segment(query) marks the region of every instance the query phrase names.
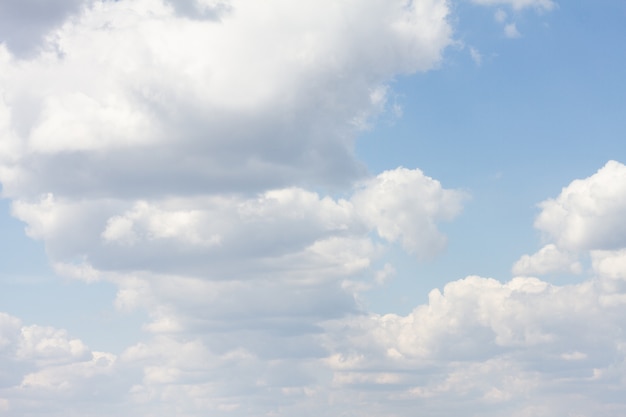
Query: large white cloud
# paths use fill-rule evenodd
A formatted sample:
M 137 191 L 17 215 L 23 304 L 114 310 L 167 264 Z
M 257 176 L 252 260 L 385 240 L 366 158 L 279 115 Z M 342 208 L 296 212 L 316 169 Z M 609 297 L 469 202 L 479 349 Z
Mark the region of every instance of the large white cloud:
M 369 393 L 358 401 L 374 408 L 385 403 L 381 410 L 367 415 L 385 415 L 391 411 L 401 415 L 412 415 L 402 401 L 409 401 L 428 415 L 455 415 L 465 409 L 476 415 L 569 415 L 575 411 L 588 415 L 599 414 L 617 416 L 624 412 L 625 343 L 622 315 L 626 306 L 623 294 L 603 286 L 602 277 L 572 286 L 554 286 L 534 278 L 518 278 L 506 283 L 479 277 L 469 277 L 463 280 L 447 283 L 443 291 L 432 290 L 428 304 L 419 306 L 407 316 L 389 315 L 374 315 L 335 322 L 328 334 L 342 335 L 333 341 L 328 363 L 335 371 L 333 379 L 335 389 Z M 617 303 L 614 296 L 622 297 Z
M 375 255 L 375 244 L 368 234 L 373 230 L 383 239 L 390 242 L 400 239 L 405 248 L 420 257 L 433 256 L 442 250 L 445 240 L 437 228 L 438 222 L 452 219 L 460 211 L 464 193 L 443 188 L 440 183 L 424 175 L 421 171 L 400 168 L 383 173 L 363 183 L 346 199 L 335 199 L 298 188 L 274 189 L 247 198 L 240 195 L 222 195 L 141 200 L 100 199 L 78 200 L 47 195 L 34 204 L 19 200 L 13 204 L 13 213 L 28 225 L 27 231 L 31 237 L 45 241 L 49 254 L 55 262 L 75 262 L 81 260 L 103 270 L 134 270 L 201 274 L 208 279 L 222 279 L 255 270 L 259 273 L 277 268 L 284 270 L 291 268 L 302 270 L 305 264 L 319 273 L 324 268 L 332 267 L 344 272 L 351 268 L 362 269 L 369 266 L 368 259 Z
M 426 0 L 407 4 L 397 1 L 307 3 L 238 1 L 232 3 L 220 20 L 189 20 L 158 0 L 99 1 L 50 35 L 45 51 L 31 60 L 20 60 L 4 50 L 0 55 L 2 105 L 9 114 L 9 123 L 4 121 L 5 150 L 0 178 L 5 195 L 35 197 L 42 193 L 113 196 L 202 193 L 229 190 L 258 190 L 283 185 L 343 184 L 364 172 L 351 153 L 354 135 L 369 117 L 379 112 L 385 101 L 384 83 L 396 74 L 430 69 L 437 65 L 445 47 L 452 42 L 447 3 L 441 0 Z
M 317 331 L 302 328 L 303 321 L 294 326 L 268 326 L 261 320 L 249 321 L 249 326 L 237 325 L 237 320 L 207 322 L 186 322 L 184 328 L 152 329 L 154 337 L 134 345 L 118 356 L 87 351 L 83 344 L 59 330 L 21 325 L 20 321 L 7 315 L 0 316 L 3 336 L 3 369 L 13 370 L 13 379 L 5 379 L 0 396 L 6 398 L 6 408 L 16 413 L 41 407 L 56 407 L 81 398 L 91 402 L 76 403 L 73 409 L 90 416 L 108 415 L 109 408 L 95 409 L 100 400 L 123 406 L 116 415 L 204 415 L 339 415 L 345 410 L 370 416 L 412 416 L 416 406 L 426 415 L 455 415 L 463 411 L 482 416 L 517 415 L 593 415 L 620 416 L 626 409 L 623 392 L 626 372 L 623 312 L 626 305 L 626 287 L 608 285 L 616 280 L 616 267 L 606 268 L 594 278 L 576 285 L 558 286 L 532 278 L 516 278 L 504 284 L 493 279 L 474 276 L 446 284 L 443 289 L 430 292 L 429 301 L 406 316 L 360 314 L 349 317 L 309 319 Z M 160 285 L 180 311 L 182 300 L 190 306 L 203 299 L 209 305 L 216 302 L 206 281 L 188 282 L 162 279 Z M 624 254 L 601 254 L 597 259 L 608 263 Z M 30 390 L 26 401 L 15 393 L 26 388 Z M 26 363 L 31 368 L 16 372 L 16 366 Z M 622 281 L 626 273 L 622 268 L 619 273 Z M 23 351 L 22 346 L 40 346 Z M 287 306 L 292 315 L 298 310 Z M 175 318 L 175 311 L 164 315 Z
M 355 134 L 386 107 L 387 82 L 396 74 L 434 69 L 453 36 L 447 18 L 449 6 L 444 0 L 343 2 L 164 2 L 156 0 L 96 1 L 63 25 L 49 25 L 39 53 L 28 57 L 0 46 L 0 108 L 0 178 L 4 196 L 13 199 L 13 214 L 26 223 L 29 236 L 42 240 L 57 272 L 89 281 L 105 279 L 119 287 L 115 304 L 121 310 L 144 309 L 151 320 L 144 325 L 145 340 L 116 355 L 95 353 L 60 330 L 33 326 L 6 342 L 24 355 L 6 356 L 7 369 L 26 360 L 31 369 L 10 374 L 1 406 L 15 413 L 45 410 L 48 415 L 61 414 L 64 403 L 82 415 L 215 414 L 257 415 L 295 406 L 302 398 L 316 397 L 321 360 L 328 354 L 320 340 L 321 322 L 361 310 L 353 290 L 374 286 L 380 272 L 374 263 L 384 251 L 384 242 L 400 240 L 419 256 L 436 253 L 427 242 L 443 242 L 435 224 L 452 218 L 460 209 L 461 193 L 446 189 L 417 170 L 397 169 L 370 179 L 351 151 Z M 390 211 L 372 210 L 382 177 L 393 177 L 399 185 L 387 193 L 407 200 Z M 404 216 L 407 229 L 400 235 L 389 235 L 389 216 Z M 320 188 L 347 194 L 342 200 L 312 191 Z M 104 397 L 111 406 L 96 410 Z M 357 178 L 363 185 L 349 191 Z

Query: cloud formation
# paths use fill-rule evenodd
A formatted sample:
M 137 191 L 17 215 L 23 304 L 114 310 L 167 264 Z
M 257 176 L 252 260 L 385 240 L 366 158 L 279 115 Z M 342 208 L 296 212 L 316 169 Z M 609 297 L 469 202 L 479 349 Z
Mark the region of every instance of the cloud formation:
M 299 3 L 297 8 L 281 1 L 261 5 L 253 1 L 238 2 L 219 20 L 190 20 L 176 13 L 170 5 L 156 0 L 100 1 L 49 35 L 43 52 L 30 60 L 21 60 L 5 49 L 0 55 L 2 93 L 4 150 L 0 178 L 5 196 L 36 198 L 45 192 L 82 198 L 92 195 L 115 197 L 194 194 L 235 191 L 249 192 L 284 186 L 345 185 L 364 174 L 363 168 L 351 153 L 355 133 L 385 106 L 385 83 L 396 74 L 428 70 L 439 64 L 444 48 L 452 42 L 452 30 L 446 19 L 449 10 L 445 1 L 429 0 L 409 4 L 371 0 L 367 7 L 349 2 L 332 5 Z
M 359 295 L 383 283 L 395 271 L 384 255 L 395 245 L 423 260 L 443 251 L 447 240 L 438 225 L 458 215 L 467 196 L 414 169 L 398 168 L 370 175 L 352 153 L 354 137 L 385 109 L 390 80 L 396 75 L 437 68 L 446 47 L 453 43 L 448 3 L 442 0 L 404 1 L 287 2 L 123 0 L 65 4 L 33 33 L 29 46 L 19 46 L 6 37 L 0 49 L 0 180 L 16 217 L 25 222 L 29 236 L 42 241 L 58 275 L 88 281 L 107 280 L 118 289 L 113 304 L 122 312 L 140 310 L 148 314 L 138 341 L 129 342 L 118 352 L 100 352 L 62 329 L 29 323 L 0 312 L 0 411 L 13 415 L 86 416 L 307 416 L 413 416 L 417 408 L 426 415 L 536 416 L 569 414 L 615 416 L 624 415 L 624 305 L 626 301 L 625 246 L 620 220 L 624 211 L 624 166 L 612 161 L 592 177 L 571 183 L 559 196 L 543 203 L 536 224 L 549 241 L 538 253 L 519 260 L 513 280 L 469 276 L 431 291 L 428 301 L 406 315 L 369 313 Z M 555 271 L 582 272 L 577 255 L 589 253 L 592 268 L 579 284 L 558 286 L 531 276 Z M 500 1 L 480 3 L 552 9 L 552 1 Z
M 577 258 L 590 251 L 607 251 L 616 250 L 626 247 L 626 227 L 622 221 L 626 208 L 626 166 L 616 161 L 610 161 L 589 178 L 576 180 L 564 187 L 558 197 L 539 203 L 541 210 L 533 225 L 542 232 L 545 240 L 552 242 L 532 256 L 524 255 L 513 268 L 519 274 L 542 274 L 561 270 L 577 272 L 580 268 Z

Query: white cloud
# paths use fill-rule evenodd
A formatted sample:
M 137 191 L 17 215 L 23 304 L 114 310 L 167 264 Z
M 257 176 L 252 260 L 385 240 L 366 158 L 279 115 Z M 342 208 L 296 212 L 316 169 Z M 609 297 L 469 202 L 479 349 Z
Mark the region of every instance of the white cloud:
M 540 205 L 542 210 L 535 222 L 535 227 L 544 233 L 546 237 L 555 243 L 559 248 L 567 250 L 608 250 L 621 248 L 626 246 L 626 225 L 623 220 L 626 209 L 626 166 L 616 161 L 609 161 L 606 165 L 593 175 L 585 179 L 574 181 L 564 188 L 558 197 L 544 201 Z
M 616 161 L 610 161 L 590 177 L 573 181 L 555 198 L 547 200 L 539 204 L 541 210 L 533 225 L 542 232 L 545 240 L 550 242 L 535 254 L 522 256 L 513 267 L 513 273 L 522 275 L 545 274 L 553 272 L 567 272 L 578 274 L 583 270 L 579 259 L 586 254 L 591 254 L 593 271 L 605 277 L 616 277 L 621 273 L 622 261 L 622 250 L 626 245 L 626 229 L 621 218 L 626 211 L 626 166 Z
M 392 242 L 399 241 L 406 250 L 421 257 L 430 257 L 442 250 L 446 242 L 445 238 L 436 228 L 436 221 L 453 219 L 460 211 L 462 202 L 466 196 L 462 192 L 443 189 L 438 181 L 423 175 L 422 171 L 399 168 L 392 171 L 387 171 L 366 183 L 365 187 L 357 192 L 352 200 L 361 216 L 369 226 L 375 228 L 380 237 Z
M 577 284 L 560 286 L 529 277 L 519 277 L 507 282 L 472 275 L 430 292 L 429 299 L 406 316 L 367 314 L 359 309 L 358 301 L 349 293 L 355 286 L 342 283 L 355 272 L 368 269 L 377 249 L 365 235 L 372 228 L 385 237 L 388 216 L 407 220 L 407 226 L 393 238 L 400 240 L 422 218 L 442 220 L 455 214 L 463 194 L 445 189 L 418 171 L 400 169 L 386 172 L 362 184 L 351 196 L 336 200 L 296 188 L 269 191 L 252 198 L 231 197 L 218 201 L 238 216 L 233 225 L 246 221 L 252 230 L 264 221 L 285 223 L 297 234 L 303 223 L 313 227 L 309 231 L 331 231 L 330 237 L 318 238 L 314 232 L 301 252 L 264 259 L 272 267 L 246 275 L 237 272 L 238 279 L 207 280 L 204 276 L 165 275 L 154 272 L 101 272 L 119 287 L 117 304 L 122 308 L 144 308 L 150 315 L 147 340 L 134 344 L 117 356 L 89 351 L 83 343 L 60 330 L 38 326 L 24 326 L 12 316 L 0 315 L 2 369 L 11 369 L 12 377 L 2 376 L 3 409 L 19 412 L 53 404 L 46 396 L 55 392 L 58 404 L 89 398 L 92 406 L 76 406 L 84 416 L 110 415 L 110 409 L 94 409 L 92 404 L 128 404 L 115 415 L 165 414 L 246 416 L 255 413 L 280 416 L 300 415 L 306 411 L 321 415 L 338 415 L 345 409 L 370 416 L 412 416 L 417 405 L 426 414 L 453 415 L 476 409 L 483 416 L 567 415 L 575 410 L 583 415 L 621 416 L 626 410 L 622 388 L 626 365 L 623 314 L 626 303 L 626 263 L 623 248 L 591 251 L 593 277 Z M 144 244 L 156 239 L 180 238 L 198 246 L 201 241 L 188 237 L 188 223 L 173 216 L 171 233 L 149 235 L 154 219 L 171 219 L 144 202 L 118 214 L 107 213 L 99 224 L 106 231 L 107 219 L 126 216 Z M 595 175 L 566 187 L 560 197 L 548 202 L 567 201 L 571 211 L 581 199 L 596 208 L 601 201 L 620 201 L 612 191 L 619 175 Z M 573 254 L 550 243 L 537 253 L 519 261 L 520 273 L 541 273 L 576 266 Z M 219 206 L 214 199 L 173 199 L 157 206 L 166 212 L 179 213 L 191 202 Z M 15 393 L 28 388 L 31 403 L 24 402 Z M 571 197 L 571 190 L 595 190 L 591 195 Z M 90 278 L 95 271 L 88 268 L 69 271 Z M 202 236 L 202 217 L 188 216 L 199 222 L 192 228 Z M 55 227 L 42 225 L 38 232 L 47 237 Z M 370 281 L 377 282 L 380 271 L 371 271 Z M 383 273 L 393 273 L 393 266 L 385 265 Z
M 514 265 L 512 271 L 514 275 L 542 275 L 555 272 L 564 272 L 578 274 L 582 273 L 582 266 L 575 254 L 562 251 L 553 244 L 548 244 L 541 249 L 536 253 L 532 255 L 523 255 Z
M 469 277 L 463 280 L 447 283 L 443 291 L 432 290 L 427 304 L 419 306 L 408 315 L 373 315 L 334 322 L 327 334 L 339 337 L 330 342 L 333 353 L 328 359 L 329 366 L 334 369 L 334 389 L 360 392 L 359 403 L 372 410 L 368 415 L 386 415 L 375 408 L 385 401 L 385 412 L 411 416 L 409 411 L 384 400 L 390 398 L 409 400 L 427 414 L 455 415 L 462 411 L 456 404 L 462 403 L 464 409 L 481 410 L 480 415 L 493 416 L 516 412 L 525 416 L 524 408 L 534 405 L 543 408 L 546 415 L 566 414 L 576 409 L 590 415 L 597 413 L 617 416 L 626 409 L 619 387 L 607 398 L 605 389 L 615 383 L 619 386 L 625 370 L 625 342 L 620 335 L 623 328 L 621 316 L 625 304 L 606 304 L 603 298 L 610 294 L 617 295 L 593 280 L 570 286 L 554 286 L 534 278 L 516 278 L 506 283 L 479 277 Z M 564 398 L 578 398 L 573 405 Z M 591 375 L 605 375 L 599 381 Z
M 66 332 L 49 327 L 34 326 L 26 326 L 21 329 L 21 340 L 16 354 L 18 358 L 23 359 L 35 360 L 47 364 L 53 363 L 54 364 L 88 358 L 90 353 L 85 345 L 79 339 L 69 339 Z
M 426 0 L 408 3 L 399 0 L 266 2 L 123 0 L 92 2 L 83 9 L 64 9 L 64 16 L 40 26 L 30 55 L 18 52 L 16 45 L 0 45 L 0 180 L 4 197 L 11 198 L 14 215 L 25 222 L 28 235 L 43 242 L 57 273 L 91 282 L 105 279 L 117 287 L 115 306 L 122 312 L 141 308 L 150 318 L 144 326 L 144 340 L 115 355 L 93 351 L 62 330 L 41 326 L 26 326 L 2 317 L 0 389 L 1 407 L 15 414 L 67 415 L 68 410 L 81 415 L 269 415 L 286 409 L 302 416 L 299 403 L 315 405 L 324 394 L 318 394 L 317 377 L 329 372 L 319 366 L 326 352 L 319 340 L 320 322 L 360 311 L 355 294 L 383 279 L 374 262 L 384 251 L 383 241 L 372 237 L 378 229 L 388 230 L 386 213 L 362 217 L 378 177 L 370 178 L 352 150 L 354 138 L 378 114 L 388 110 L 389 81 L 396 75 L 435 69 L 452 38 L 446 0 Z M 397 171 L 398 178 L 415 176 L 402 190 L 421 210 L 415 215 L 409 205 L 394 207 L 394 214 L 416 219 L 424 215 L 425 230 L 409 229 L 396 237 L 414 245 L 415 254 L 423 254 L 424 241 L 443 239 L 435 224 L 461 209 L 450 191 L 414 170 Z M 348 194 L 343 199 L 319 194 L 319 189 Z M 355 179 L 365 184 L 350 192 Z M 348 281 L 365 285 L 350 288 Z
M 363 183 L 346 199 L 334 199 L 296 187 L 266 191 L 248 198 L 237 194 L 130 201 L 106 199 L 76 200 L 48 195 L 37 202 L 16 201 L 13 205 L 14 215 L 27 223 L 30 236 L 44 241 L 53 262 L 70 265 L 80 259 L 99 270 L 141 270 L 146 271 L 202 274 L 208 279 L 223 279 L 224 275 L 235 277 L 253 270 L 266 271 L 279 266 L 284 271 L 302 269 L 303 262 L 318 273 L 331 267 L 343 273 L 361 271 L 368 267 L 375 251 L 369 235 L 372 230 L 388 242 L 400 241 L 406 249 L 421 258 L 433 257 L 443 249 L 446 239 L 437 227 L 438 222 L 451 220 L 461 209 L 465 194 L 459 191 L 445 189 L 437 181 L 425 176 L 418 170 L 400 168 L 385 172 Z M 319 276 L 322 281 L 327 274 L 338 276 L 329 270 Z
M 72 354 L 71 339 L 61 330 L 23 325 L 8 315 L 1 316 L 2 335 L 10 334 L 11 343 L 4 346 L 3 369 L 13 369 L 27 357 L 6 355 L 24 345 L 52 345 L 64 355 L 50 355 L 51 349 L 32 350 L 27 360 L 31 369 L 23 369 L 18 380 L 6 381 L 0 389 L 5 408 L 17 414 L 46 407 L 51 415 L 63 415 L 56 407 L 70 402 L 81 415 L 104 416 L 115 410 L 118 415 L 216 415 L 245 416 L 255 414 L 286 416 L 312 412 L 318 415 L 338 415 L 347 408 L 358 414 L 412 416 L 417 405 L 426 414 L 456 415 L 464 410 L 479 410 L 482 416 L 519 415 L 565 415 L 574 409 L 587 415 L 620 416 L 626 409 L 621 381 L 626 373 L 623 309 L 626 303 L 605 303 L 606 296 L 626 295 L 626 288 L 607 287 L 598 279 L 567 286 L 557 286 L 532 278 L 516 278 L 506 283 L 475 276 L 446 284 L 443 289 L 430 292 L 428 303 L 418 306 L 407 316 L 362 314 L 350 316 L 307 318 L 306 303 L 321 298 L 290 288 L 291 305 L 263 304 L 261 300 L 286 288 L 271 284 L 265 290 L 231 282 L 213 283 L 199 279 L 153 278 L 146 281 L 147 287 L 159 300 L 164 319 L 178 320 L 183 327 L 154 329 L 152 337 L 131 346 L 119 355 L 95 352 L 85 355 Z M 242 309 L 232 302 L 244 302 L 257 318 L 241 316 Z M 24 329 L 34 329 L 38 343 L 27 342 Z M 28 390 L 30 403 L 15 394 L 20 390 Z M 46 363 L 43 359 L 63 357 L 65 362 Z M 122 408 L 97 408 L 107 404 L 124 404 Z M 221 319 L 205 310 L 212 308 L 222 314 Z M 332 294 L 325 288 L 326 299 Z M 241 297 L 248 290 L 250 298 Z
M 188 20 L 157 0 L 100 1 L 50 36 L 44 52 L 28 60 L 19 60 L 5 52 L 0 63 L 3 106 L 9 111 L 11 124 L 5 128 L 15 133 L 20 143 L 0 171 L 4 191 L 9 196 L 34 198 L 43 193 L 83 197 L 94 193 L 114 197 L 131 195 L 182 194 L 231 190 L 259 190 L 297 184 L 346 184 L 364 172 L 352 154 L 353 136 L 364 120 L 380 111 L 382 86 L 396 74 L 427 70 L 438 65 L 444 48 L 452 42 L 446 1 L 426 0 L 406 5 L 400 1 L 369 0 L 368 4 L 350 2 L 340 3 L 299 2 L 297 7 L 278 0 L 261 5 L 253 1 L 238 1 L 218 22 L 211 20 Z
M 600 276 L 607 277 L 618 280 L 626 280 L 626 248 L 613 251 L 599 251 L 601 250 L 591 251 L 592 265 L 593 268 Z

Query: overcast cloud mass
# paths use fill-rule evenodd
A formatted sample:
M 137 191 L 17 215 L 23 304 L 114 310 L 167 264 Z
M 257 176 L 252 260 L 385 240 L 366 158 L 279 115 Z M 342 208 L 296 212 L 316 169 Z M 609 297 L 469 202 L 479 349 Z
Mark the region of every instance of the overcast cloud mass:
M 435 73 L 448 64 L 448 54 L 461 51 L 477 71 L 497 59 L 465 41 L 459 29 L 466 9 L 487 14 L 508 45 L 525 40 L 516 25 L 561 12 L 556 2 L 545 0 L 454 1 L 438 0 L 298 0 L 59 0 L 44 2 L 9 0 L 0 3 L 0 183 L 13 217 L 23 222 L 25 235 L 42 244 L 56 280 L 114 287 L 115 295 L 108 300 L 117 315 L 145 317 L 132 339 L 110 334 L 120 346 L 116 351 L 89 344 L 63 327 L 27 321 L 0 305 L 0 416 L 399 416 L 623 416 L 626 412 L 626 166 L 614 158 L 561 184 L 562 190 L 538 202 L 534 223 L 539 251 L 518 256 L 508 277 L 452 276 L 406 312 L 373 312 L 366 300 L 395 279 L 398 253 L 425 264 L 443 255 L 451 242 L 447 232 L 478 197 L 461 179 L 450 186 L 416 166 L 389 166 L 375 173 L 357 151 L 358 139 L 376 126 L 403 117 L 397 99 L 402 93 L 395 80 Z M 550 273 L 569 278 L 551 282 Z

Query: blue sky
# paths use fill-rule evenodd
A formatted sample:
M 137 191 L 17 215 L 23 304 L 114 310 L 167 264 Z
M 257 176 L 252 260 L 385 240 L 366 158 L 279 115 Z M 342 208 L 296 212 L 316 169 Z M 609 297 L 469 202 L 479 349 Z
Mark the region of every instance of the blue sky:
M 0 245 L 0 415 L 45 415 L 412 416 L 417 408 L 426 416 L 621 416 L 625 413 L 626 345 L 622 316 L 626 310 L 626 142 L 626 48 L 626 5 L 619 1 L 567 3 L 547 0 L 282 1 L 218 0 L 57 0 L 45 11 L 32 2 L 6 1 L 0 9 Z

